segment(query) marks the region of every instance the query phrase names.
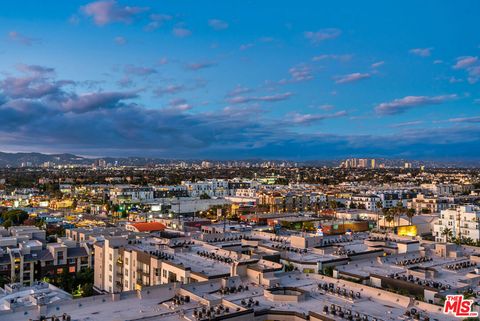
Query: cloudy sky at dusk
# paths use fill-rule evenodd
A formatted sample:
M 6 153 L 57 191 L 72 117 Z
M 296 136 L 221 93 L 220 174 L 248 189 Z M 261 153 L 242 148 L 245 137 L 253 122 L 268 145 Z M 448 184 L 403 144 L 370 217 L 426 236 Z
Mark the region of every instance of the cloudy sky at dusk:
M 329 1 L 261 1 L 139 0 L 73 1 L 2 1 L 0 13 L 0 151 L 68 152 L 96 156 L 152 156 L 166 158 L 205 158 L 228 159 L 252 158 L 327 159 L 353 156 L 425 159 L 480 158 L 480 7 L 480 1 Z

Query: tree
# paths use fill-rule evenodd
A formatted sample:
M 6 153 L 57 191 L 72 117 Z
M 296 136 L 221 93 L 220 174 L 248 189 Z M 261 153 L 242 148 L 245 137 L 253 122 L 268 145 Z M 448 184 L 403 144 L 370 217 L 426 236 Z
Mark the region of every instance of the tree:
M 333 275 L 334 267 L 332 266 L 328 266 L 324 268 L 323 271 L 324 275 L 326 275 L 332 277 Z
M 450 242 L 453 236 L 453 232 L 452 229 L 448 228 L 445 228 L 441 233 L 441 235 L 446 237 L 446 242 Z
M 387 209 L 384 215 L 385 220 L 391 225 L 389 226 L 393 225 L 391 223 L 394 221 L 396 213 L 395 209 L 391 208 L 393 209 Z
M 206 193 L 204 193 L 200 195 L 200 199 L 204 200 L 205 199 L 211 199 L 211 197 Z
M 25 211 L 16 209 L 12 209 L 2 213 L 1 218 L 3 222 L 3 226 L 6 227 L 21 225 L 29 218 L 29 214 Z
M 376 204 L 377 221 L 377 225 L 376 223 L 377 229 L 379 229 L 379 217 L 380 217 L 379 213 L 383 208 L 383 203 L 381 201 L 377 201 Z
M 334 212 L 332 216 L 332 221 L 333 223 L 336 219 L 336 210 L 338 206 L 338 204 L 336 200 L 330 200 L 329 202 L 329 206 L 333 211 Z
M 397 218 L 397 226 L 400 226 L 400 219 L 403 214 L 405 214 L 406 210 L 406 208 L 404 208 L 402 202 L 398 201 L 395 207 L 394 208 L 394 214 Z
M 409 224 L 412 225 L 412 220 L 416 213 L 415 210 L 410 208 L 411 209 L 407 209 L 406 214 L 409 219 Z

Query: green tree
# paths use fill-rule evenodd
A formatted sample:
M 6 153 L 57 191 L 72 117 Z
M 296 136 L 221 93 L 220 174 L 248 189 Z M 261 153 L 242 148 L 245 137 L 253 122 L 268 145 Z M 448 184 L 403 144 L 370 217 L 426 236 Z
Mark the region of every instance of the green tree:
M 441 233 L 441 235 L 446 237 L 446 242 L 450 242 L 453 236 L 453 232 L 452 229 L 448 228 L 445 228 Z
M 211 198 L 208 194 L 204 193 L 200 195 L 200 199 L 211 199 Z
M 409 219 L 409 224 L 412 225 L 412 220 L 416 213 L 415 210 L 410 208 L 411 209 L 407 209 L 406 214 Z
M 383 208 L 383 203 L 381 201 L 377 201 L 376 204 L 376 208 L 377 220 L 376 224 L 378 231 L 379 229 L 379 224 L 380 216 L 379 214 L 380 212 Z

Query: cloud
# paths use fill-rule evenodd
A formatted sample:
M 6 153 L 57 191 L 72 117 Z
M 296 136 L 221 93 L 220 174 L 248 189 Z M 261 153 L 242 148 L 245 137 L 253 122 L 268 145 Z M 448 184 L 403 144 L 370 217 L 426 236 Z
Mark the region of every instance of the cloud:
M 367 79 L 371 77 L 372 76 L 368 73 L 352 73 L 350 74 L 344 75 L 335 77 L 335 83 L 340 84 L 355 82 L 363 79 Z
M 184 38 L 189 36 L 193 33 L 190 30 L 182 27 L 176 27 L 178 28 L 174 28 L 172 32 L 174 36 L 178 37 L 179 38 Z
M 453 67 L 455 69 L 464 69 L 468 68 L 478 62 L 478 57 L 470 56 L 465 56 L 461 57 L 458 57 L 456 63 Z
M 78 83 L 70 80 L 58 80 L 54 79 L 55 73 L 55 69 L 37 65 L 26 65 L 22 64 L 17 66 L 17 70 L 23 73 L 21 76 L 8 76 L 0 82 L 0 88 L 3 96 L 6 102 L 1 105 L 2 111 L 11 116 L 15 114 L 21 120 L 22 114 L 26 114 L 26 119 L 30 119 L 28 116 L 40 111 L 46 115 L 54 115 L 71 112 L 76 113 L 82 113 L 102 109 L 108 109 L 128 106 L 122 100 L 132 99 L 137 97 L 137 92 L 95 92 L 78 94 L 66 88 L 71 88 Z
M 124 67 L 124 72 L 129 75 L 142 76 L 148 76 L 157 73 L 156 69 L 149 67 L 137 66 L 129 64 Z
M 175 94 L 183 91 L 187 89 L 186 88 L 184 85 L 176 85 L 172 84 L 164 87 L 159 87 L 157 88 L 153 91 L 155 95 L 161 97 L 159 96 L 170 95 Z
M 229 26 L 230 25 L 226 22 L 222 20 L 216 19 L 212 19 L 208 21 L 208 24 L 212 29 L 217 30 L 223 30 L 228 28 Z
M 125 38 L 121 36 L 118 36 L 114 38 L 114 42 L 119 45 L 125 45 L 127 42 L 126 38 Z
M 329 59 L 344 62 L 349 61 L 352 59 L 353 55 L 349 54 L 340 54 L 342 55 L 334 54 L 325 54 L 321 55 L 315 56 L 312 58 L 312 61 L 321 61 Z
M 119 81 L 118 79 L 117 84 L 121 87 L 123 88 L 132 87 L 134 84 L 133 80 L 129 77 L 128 76 L 123 76 Z
M 335 107 L 334 105 L 328 104 L 324 104 L 320 106 L 319 105 L 319 109 L 326 111 L 329 111 L 334 109 Z
M 380 61 L 376 62 L 372 64 L 371 65 L 372 68 L 377 68 L 383 65 L 384 65 L 385 62 L 383 61 Z
M 399 114 L 405 112 L 406 110 L 422 106 L 431 105 L 437 105 L 449 101 L 456 99 L 458 95 L 453 94 L 449 95 L 429 96 L 408 96 L 398 99 L 396 99 L 390 102 L 385 102 L 377 105 L 375 109 L 378 114 L 389 115 Z
M 287 93 L 282 93 L 273 95 L 261 96 L 253 97 L 237 96 L 231 97 L 227 99 L 227 102 L 231 104 L 241 104 L 253 102 L 276 102 L 286 100 L 290 98 L 290 97 L 294 95 L 290 92 L 285 92 Z
M 288 115 L 287 114 L 288 120 L 286 121 L 299 125 L 305 125 L 320 121 L 327 119 L 329 119 L 343 117 L 347 116 L 349 114 L 345 111 L 340 111 L 335 113 L 329 114 L 303 114 L 295 112 Z
M 415 48 L 410 50 L 409 52 L 414 55 L 416 55 L 422 57 L 426 57 L 431 56 L 431 53 L 433 49 L 434 48 L 431 47 L 427 48 Z
M 326 29 L 322 29 L 318 31 L 315 32 L 311 31 L 304 32 L 304 37 L 309 40 L 312 44 L 317 45 L 325 40 L 334 39 L 340 36 L 342 32 L 341 31 L 340 29 L 334 28 L 328 28 Z
M 138 94 L 135 92 L 96 92 L 94 93 L 87 93 L 78 95 L 76 94 L 72 94 L 66 99 L 60 103 L 63 110 L 67 112 L 80 113 L 90 112 L 95 110 L 106 109 L 111 109 L 118 108 L 127 106 L 122 101 L 129 99 L 137 98 Z
M 255 45 L 252 43 L 245 43 L 247 44 L 243 44 L 238 48 L 243 51 L 253 47 Z
M 227 94 L 228 97 L 230 97 L 242 95 L 244 94 L 253 92 L 253 89 L 242 86 L 236 86 L 235 88 L 228 93 Z
M 313 76 L 311 68 L 305 65 L 299 65 L 301 66 L 296 66 L 289 69 L 289 72 L 293 81 L 296 82 L 306 81 L 314 79 L 313 78 Z
M 459 83 L 463 82 L 463 79 L 461 79 L 457 78 L 453 76 L 449 78 L 449 82 L 452 83 Z
M 462 123 L 480 123 L 480 116 L 474 116 L 476 117 L 472 117 L 456 118 L 451 118 L 448 120 L 449 122 Z
M 424 121 L 420 121 L 421 120 L 417 121 L 413 121 L 398 123 L 392 125 L 389 127 L 397 128 L 406 127 L 410 127 L 420 125 L 424 123 Z
M 97 1 L 89 3 L 81 8 L 81 10 L 87 17 L 91 17 L 96 25 L 101 26 L 106 25 L 112 23 L 118 22 L 127 24 L 132 22 L 137 15 L 144 12 L 149 9 L 144 7 L 139 7 L 123 6 L 119 5 L 117 1 L 113 0 L 105 0 L 103 1 Z
M 35 65 L 22 65 L 17 65 L 17 69 L 25 74 L 24 75 L 18 76 L 9 76 L 0 81 L 0 87 L 2 95 L 11 99 L 22 98 L 26 98 L 30 99 L 41 98 L 51 95 L 56 95 L 62 93 L 62 87 L 72 82 L 60 81 L 54 81 L 49 78 L 54 75 L 54 69 Z
M 317 132 L 305 134 L 296 132 L 299 128 L 326 119 L 346 116 L 345 112 L 318 114 L 295 113 L 279 118 L 268 117 L 268 113 L 260 106 L 262 101 L 277 101 L 290 98 L 291 93 L 284 93 L 268 96 L 253 96 L 243 100 L 251 103 L 230 106 L 217 110 L 189 112 L 193 104 L 182 98 L 173 99 L 164 104 L 143 106 L 136 103 L 141 92 L 135 91 L 108 91 L 100 89 L 87 92 L 79 92 L 80 85 L 70 80 L 58 80 L 52 68 L 36 65 L 17 65 L 19 75 L 9 76 L 0 80 L 1 84 L 8 83 L 4 79 L 10 78 L 21 84 L 16 90 L 1 90 L 2 94 L 0 105 L 0 145 L 2 149 L 18 149 L 34 151 L 71 152 L 84 155 L 173 157 L 178 158 L 207 158 L 211 157 L 223 159 L 259 157 L 263 158 L 320 159 L 367 155 L 395 157 L 411 156 L 429 158 L 461 155 L 478 159 L 477 151 L 480 147 L 480 131 L 475 120 L 447 122 L 453 126 L 446 128 L 421 128 L 413 130 L 407 129 L 387 135 L 336 135 Z M 31 91 L 42 88 L 47 90 Z
M 144 27 L 145 31 L 150 32 L 156 30 L 161 27 L 164 23 L 173 19 L 173 17 L 169 15 L 163 14 L 152 14 L 148 17 L 150 18 L 150 22 Z
M 158 62 L 159 65 L 164 65 L 168 64 L 169 61 L 167 57 L 163 57 L 159 59 Z
M 193 63 L 189 63 L 185 65 L 185 68 L 188 70 L 193 71 L 197 71 L 203 69 L 209 68 L 214 66 L 217 64 L 214 62 L 197 62 Z
M 477 56 L 463 56 L 457 58 L 456 63 L 453 67 L 455 69 L 460 70 L 464 70 L 467 72 L 468 76 L 468 82 L 472 84 L 476 83 L 480 78 L 480 64 Z
M 193 107 L 189 104 L 188 103 L 186 99 L 181 98 L 177 98 L 169 101 L 169 109 L 177 111 L 187 111 L 192 109 Z
M 23 45 L 30 46 L 34 44 L 39 42 L 39 40 L 34 38 L 29 37 L 19 32 L 15 31 L 10 31 L 8 34 L 8 38 L 13 42 L 15 42 Z
M 16 69 L 22 72 L 27 73 L 38 75 L 50 75 L 55 73 L 55 69 L 54 68 L 37 65 L 20 64 L 16 64 Z
M 468 79 L 469 83 L 473 84 L 477 82 L 480 78 L 480 66 L 475 66 L 468 69 L 469 76 Z

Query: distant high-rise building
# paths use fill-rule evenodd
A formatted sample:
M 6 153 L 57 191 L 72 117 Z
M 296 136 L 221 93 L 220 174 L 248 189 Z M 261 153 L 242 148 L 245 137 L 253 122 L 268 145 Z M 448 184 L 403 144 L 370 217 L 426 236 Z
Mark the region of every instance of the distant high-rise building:
M 99 168 L 103 168 L 107 167 L 107 164 L 105 160 L 103 159 L 97 159 L 96 161 L 95 159 L 94 166 Z
M 202 161 L 201 166 L 203 168 L 210 168 L 212 167 L 212 163 L 207 161 Z

